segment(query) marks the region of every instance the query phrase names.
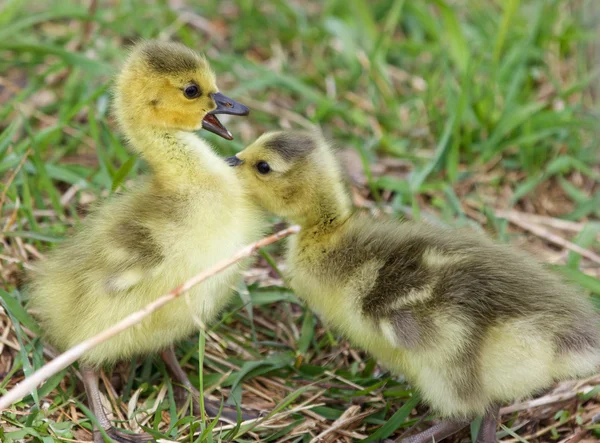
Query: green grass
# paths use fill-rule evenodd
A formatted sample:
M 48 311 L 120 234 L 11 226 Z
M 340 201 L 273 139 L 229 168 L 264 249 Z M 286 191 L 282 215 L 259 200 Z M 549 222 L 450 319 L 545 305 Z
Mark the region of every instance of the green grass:
M 12 322 L 0 359 L 0 393 L 44 363 L 43 344 L 19 290 L 25 265 L 60 241 L 81 221 L 92 200 L 103 198 L 144 170 L 142 163 L 128 153 L 110 114 L 110 79 L 130 42 L 138 38 L 172 38 L 206 53 L 216 71 L 221 90 L 251 107 L 251 117 L 227 123 L 236 138 L 232 143 L 203 133 L 224 155 L 231 155 L 268 129 L 317 125 L 341 147 L 348 148 L 350 177 L 360 205 L 444 224 L 482 228 L 498 239 L 529 249 L 580 285 L 600 305 L 600 265 L 523 231 L 498 216 L 499 211 L 516 210 L 521 218 L 598 254 L 600 225 L 600 156 L 599 139 L 600 49 L 597 44 L 599 11 L 596 0 L 324 1 L 300 2 L 252 0 L 187 2 L 183 11 L 170 7 L 181 2 L 102 1 L 94 12 L 76 2 L 52 1 L 43 6 L 8 0 L 0 11 L 0 226 L 1 330 Z M 261 284 L 250 284 L 206 338 L 206 348 L 200 357 L 197 338 L 184 342 L 177 351 L 193 381 L 199 383 L 200 362 L 204 362 L 203 388 L 214 394 L 267 409 L 294 412 L 277 416 L 276 425 L 218 431 L 200 418 L 176 411 L 168 400 L 173 390 L 161 364 L 151 358 L 119 366 L 111 379 L 120 411 L 127 417 L 128 401 L 141 412 L 150 433 L 181 441 L 217 441 L 237 436 L 237 441 L 307 441 L 324 430 L 354 402 L 370 413 L 347 431 L 354 439 L 403 433 L 426 411 L 411 412 L 414 392 L 402 380 L 381 372 L 374 362 L 325 329 L 278 280 L 267 276 L 267 262 L 280 258 L 280 246 L 274 246 L 258 263 Z M 90 424 L 73 371 L 64 371 L 0 417 L 0 441 L 88 440 Z M 522 437 L 536 431 L 517 414 L 506 424 Z M 571 221 L 569 228 L 555 228 L 557 221 Z M 308 401 L 312 413 L 295 410 Z M 569 436 L 570 426 L 560 428 L 560 438 Z M 554 423 L 553 418 L 539 417 L 545 425 Z

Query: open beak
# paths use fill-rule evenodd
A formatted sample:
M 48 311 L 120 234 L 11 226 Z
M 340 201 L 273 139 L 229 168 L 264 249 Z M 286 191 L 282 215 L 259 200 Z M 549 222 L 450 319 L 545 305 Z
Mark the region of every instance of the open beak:
M 239 165 L 243 163 L 243 160 L 239 159 L 236 155 L 228 157 L 224 160 L 229 164 L 227 165 L 234 167 Z
M 249 110 L 246 106 L 239 103 L 219 92 L 217 92 L 212 96 L 216 103 L 217 107 L 205 116 L 202 122 L 203 129 L 210 131 L 228 140 L 232 140 L 233 138 L 232 134 L 223 126 L 216 116 L 216 114 L 225 114 L 245 116 L 249 114 Z

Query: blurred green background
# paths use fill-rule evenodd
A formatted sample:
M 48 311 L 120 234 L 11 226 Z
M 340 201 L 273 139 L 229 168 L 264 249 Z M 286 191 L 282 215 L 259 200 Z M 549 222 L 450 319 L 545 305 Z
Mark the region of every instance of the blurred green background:
M 0 359 L 1 389 L 14 383 L 13 374 L 42 364 L 41 343 L 23 333 L 19 325 L 35 330 L 35 323 L 23 309 L 22 294 L 16 290 L 22 281 L 24 268 L 67 234 L 84 216 L 91 202 L 103 198 L 144 169 L 142 163 L 128 152 L 110 113 L 111 78 L 132 42 L 140 38 L 174 39 L 208 55 L 222 91 L 252 108 L 250 117 L 225 121 L 236 139 L 231 143 L 202 132 L 224 156 L 233 154 L 268 129 L 319 126 L 341 149 L 357 206 L 452 225 L 468 225 L 529 250 L 579 284 L 598 301 L 599 290 L 600 186 L 599 108 L 600 78 L 600 7 L 597 0 L 451 0 L 201 1 L 66 1 L 30 2 L 7 0 L 0 5 L 0 272 L 4 317 L 20 352 L 6 345 Z M 251 299 L 261 298 L 253 315 L 269 321 L 279 315 L 296 331 L 288 345 L 302 361 L 321 358 L 337 343 L 325 329 L 305 337 L 314 321 L 283 287 L 265 294 L 251 285 Z M 242 347 L 257 347 L 252 314 L 241 309 L 224 324 L 240 321 L 253 332 L 242 340 Z M 17 417 L 8 420 L 13 428 L 29 427 L 42 436 L 54 435 L 45 426 L 36 427 Z M 390 403 L 385 401 L 367 427 L 388 423 Z M 59 385 L 60 378 L 44 392 L 68 398 L 75 386 Z M 302 369 L 302 362 L 267 365 L 267 371 Z M 318 363 L 334 372 L 343 366 L 337 357 Z M 402 413 L 393 421 L 391 432 L 410 423 Z M 192 342 L 187 348 L 187 358 L 196 363 L 197 350 Z M 268 301 L 292 300 L 292 307 L 272 307 Z M 267 358 L 268 349 L 250 353 L 253 359 Z M 160 381 L 155 367 L 142 374 Z M 215 330 L 224 338 L 231 332 L 222 325 Z M 38 398 L 31 398 L 22 405 L 27 410 Z M 320 412 L 328 419 L 335 419 L 335 412 Z M 345 377 L 358 377 L 355 367 Z M 322 395 L 338 398 L 337 390 Z M 266 257 L 279 253 L 275 246 Z

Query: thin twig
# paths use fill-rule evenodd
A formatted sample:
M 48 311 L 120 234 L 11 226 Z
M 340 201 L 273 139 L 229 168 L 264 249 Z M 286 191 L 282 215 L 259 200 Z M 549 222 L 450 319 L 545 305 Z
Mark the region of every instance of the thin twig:
M 553 429 L 566 424 L 576 419 L 578 415 L 573 415 L 563 422 L 554 423 L 547 427 L 543 428 L 532 434 L 527 435 L 522 437 L 524 440 L 528 441 L 541 436 L 549 432 Z M 503 440 L 502 443 L 515 443 L 523 440 L 518 439 L 515 438 L 511 439 Z
M 591 251 L 586 249 L 559 236 L 538 225 L 528 222 L 513 214 L 504 212 L 502 216 L 512 223 L 548 241 L 549 242 L 570 250 L 577 253 L 593 262 L 600 263 L 600 256 Z
M 48 363 L 0 398 L 0 411 L 5 409 L 31 392 L 34 388 L 78 359 L 86 352 L 121 332 L 139 323 L 145 318 L 166 304 L 174 300 L 193 287 L 245 258 L 249 257 L 257 250 L 288 236 L 299 232 L 300 228 L 296 226 L 292 226 L 273 235 L 266 237 L 243 248 L 229 258 L 221 261 L 209 268 L 204 270 L 176 288 L 147 305 L 142 309 L 129 315 L 111 327 L 71 348 Z
M 548 395 L 538 398 L 515 404 L 505 407 L 500 409 L 500 415 L 509 414 L 513 412 L 519 411 L 566 401 L 573 399 L 579 394 L 585 394 L 591 391 L 594 387 L 588 385 L 578 390 L 574 391 Z
M 564 443 L 577 443 L 583 439 L 590 431 L 589 429 L 582 429 L 558 443 L 566 442 Z
M 516 217 L 528 220 L 535 223 L 551 227 L 560 230 L 580 233 L 586 225 L 586 223 L 570 221 L 548 216 L 544 216 L 537 214 L 528 213 L 512 210 L 506 211 L 497 211 L 496 215 L 501 218 Z M 600 234 L 596 236 L 600 241 Z

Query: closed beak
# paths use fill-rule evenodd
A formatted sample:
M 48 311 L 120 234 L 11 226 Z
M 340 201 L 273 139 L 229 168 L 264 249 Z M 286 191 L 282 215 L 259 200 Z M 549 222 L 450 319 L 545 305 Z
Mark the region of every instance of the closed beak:
M 243 162 L 243 160 L 239 159 L 236 155 L 228 157 L 225 160 L 229 165 L 233 167 L 241 165 Z

